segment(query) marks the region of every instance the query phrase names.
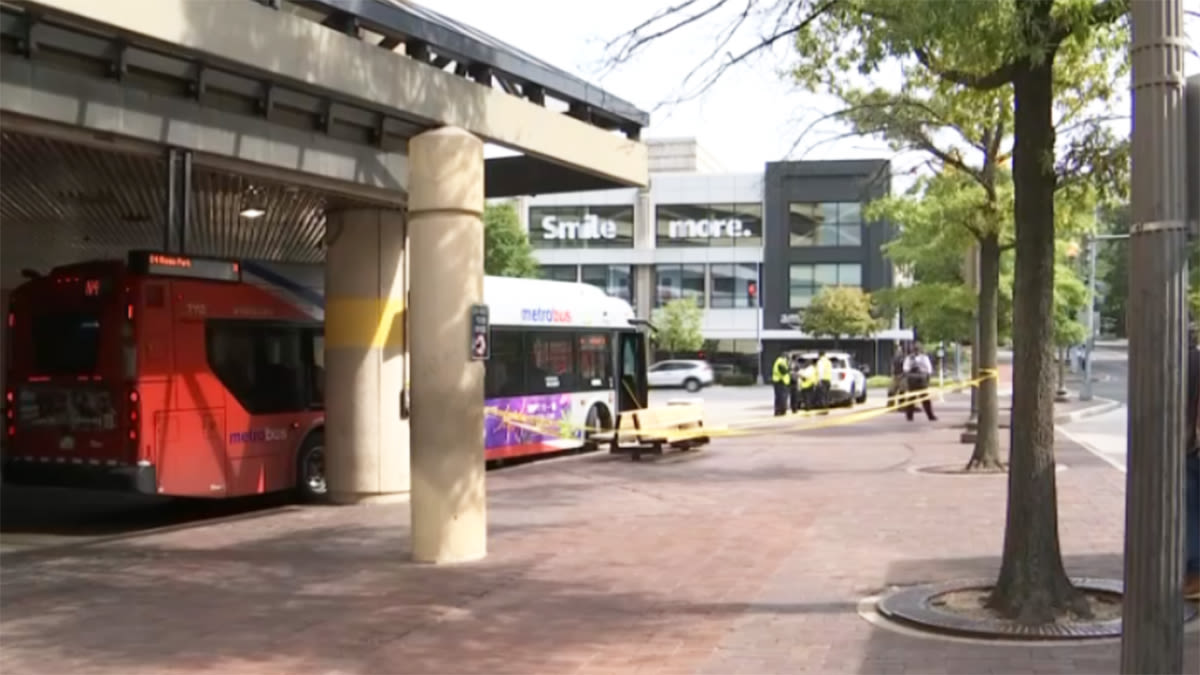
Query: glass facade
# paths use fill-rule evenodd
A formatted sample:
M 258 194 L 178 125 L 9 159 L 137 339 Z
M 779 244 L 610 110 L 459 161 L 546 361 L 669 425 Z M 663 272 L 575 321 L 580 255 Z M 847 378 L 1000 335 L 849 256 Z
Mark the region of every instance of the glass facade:
M 592 206 L 538 206 L 529 208 L 529 235 L 532 246 L 538 248 L 633 248 L 634 209 L 631 205 Z
M 580 282 L 598 287 L 609 295 L 620 298 L 632 304 L 634 303 L 633 282 L 633 269 L 631 265 L 582 265 Z
M 578 282 L 578 267 L 574 265 L 540 265 L 538 270 L 542 279 L 557 281 L 574 282 Z
M 579 282 L 595 286 L 611 296 L 620 298 L 632 304 L 634 300 L 633 265 L 541 265 L 539 269 L 541 278 L 549 280 L 569 282 Z
M 862 237 L 861 203 L 853 202 L 831 202 L 819 203 L 793 202 L 788 205 L 789 245 L 793 247 L 861 247 Z
M 654 300 L 654 306 L 659 307 L 673 300 L 683 298 L 691 299 L 700 307 L 705 306 L 706 288 L 705 264 L 661 264 L 655 266 L 654 272 L 656 293 Z
M 713 308 L 750 308 L 758 306 L 760 282 L 760 266 L 755 263 L 732 263 L 728 264 L 710 264 L 711 287 L 709 305 Z
M 800 309 L 807 307 L 819 291 L 826 286 L 862 286 L 862 265 L 857 263 L 837 263 L 835 264 L 794 264 L 789 266 L 789 308 Z
M 738 247 L 761 247 L 763 232 L 763 209 L 760 203 L 741 203 L 737 204 L 692 204 L 660 205 L 656 207 L 656 246 L 661 247 L 705 247 L 709 246 Z

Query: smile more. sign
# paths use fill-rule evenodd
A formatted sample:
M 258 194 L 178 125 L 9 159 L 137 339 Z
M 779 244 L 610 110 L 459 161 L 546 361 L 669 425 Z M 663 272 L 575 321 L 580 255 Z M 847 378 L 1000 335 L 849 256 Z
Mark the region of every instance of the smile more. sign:
M 598 216 L 589 214 L 584 216 L 581 220 L 574 220 L 560 219 L 555 216 L 547 216 L 541 219 L 542 239 L 551 240 L 580 240 L 615 239 L 617 235 L 617 223 L 609 219 L 601 220 Z
M 672 239 L 685 238 L 719 238 L 724 237 L 737 238 L 754 236 L 754 232 L 744 226 L 743 222 L 739 219 L 687 219 L 668 221 L 668 237 Z

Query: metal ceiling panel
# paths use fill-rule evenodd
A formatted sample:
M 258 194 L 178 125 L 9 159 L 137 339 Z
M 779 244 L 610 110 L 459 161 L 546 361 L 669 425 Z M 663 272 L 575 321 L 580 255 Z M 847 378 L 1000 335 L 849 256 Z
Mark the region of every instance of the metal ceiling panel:
M 21 268 L 45 271 L 53 266 L 97 258 L 122 258 L 133 248 L 162 248 L 167 214 L 167 158 L 110 151 L 40 136 L 5 131 L 0 134 L 0 283 L 7 288 L 18 282 Z M 297 263 L 321 263 L 324 256 L 325 209 L 336 199 L 328 194 L 196 166 L 192 177 L 191 220 L 187 236 L 187 253 Z M 265 212 L 257 219 L 242 218 L 241 211 L 251 205 Z M 347 205 L 340 197 L 335 204 Z

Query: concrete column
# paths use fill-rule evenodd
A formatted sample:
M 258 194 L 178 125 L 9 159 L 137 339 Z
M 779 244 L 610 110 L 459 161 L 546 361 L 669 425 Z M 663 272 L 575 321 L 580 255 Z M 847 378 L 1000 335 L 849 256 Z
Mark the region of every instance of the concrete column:
M 327 213 L 325 342 L 326 466 L 331 501 L 338 503 L 405 500 L 409 491 L 409 433 L 407 420 L 400 419 L 400 399 L 405 383 L 404 295 L 406 287 L 404 274 L 405 230 L 404 213 L 398 210 L 358 209 Z
M 470 305 L 483 302 L 484 253 L 482 215 L 484 203 L 483 143 L 462 129 L 447 127 L 417 135 L 409 143 L 410 171 L 409 232 L 411 296 L 412 414 L 412 542 L 414 559 L 421 562 L 448 563 L 474 560 L 486 556 L 487 529 L 484 466 L 484 363 L 470 359 Z
M 636 250 L 653 250 L 656 246 L 656 221 L 650 188 L 637 189 L 634 213 L 635 222 L 634 233 L 634 245 Z M 651 319 L 656 291 L 652 265 L 634 265 L 633 275 L 634 293 L 633 297 L 637 317 L 644 320 Z
M 654 270 L 653 265 L 635 265 L 634 270 L 634 297 L 637 310 L 636 314 L 639 319 L 650 320 L 653 310 L 653 305 L 656 294 Z

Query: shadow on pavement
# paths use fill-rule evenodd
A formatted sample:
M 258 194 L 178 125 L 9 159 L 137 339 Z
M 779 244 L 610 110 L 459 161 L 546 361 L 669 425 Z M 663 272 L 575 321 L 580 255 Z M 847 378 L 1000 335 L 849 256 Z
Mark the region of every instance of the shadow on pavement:
M 175 499 L 122 493 L 4 485 L 0 495 L 0 533 L 58 535 L 66 543 L 75 538 L 117 535 L 207 519 L 250 513 L 255 511 L 283 506 L 290 502 L 289 495 L 269 495 L 227 500 Z

